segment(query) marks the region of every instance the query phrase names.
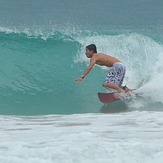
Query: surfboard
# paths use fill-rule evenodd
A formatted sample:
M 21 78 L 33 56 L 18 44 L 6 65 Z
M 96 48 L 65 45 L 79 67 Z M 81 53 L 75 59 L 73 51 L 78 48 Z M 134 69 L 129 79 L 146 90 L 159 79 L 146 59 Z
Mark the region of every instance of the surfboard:
M 117 92 L 111 93 L 100 93 L 99 91 L 98 95 L 99 99 L 102 103 L 108 103 L 116 101 L 121 99 L 125 99 L 129 97 L 130 96 L 132 96 L 130 95 L 134 92 L 132 91 L 136 89 L 132 89 L 132 90 L 125 92 L 122 94 L 118 94 Z

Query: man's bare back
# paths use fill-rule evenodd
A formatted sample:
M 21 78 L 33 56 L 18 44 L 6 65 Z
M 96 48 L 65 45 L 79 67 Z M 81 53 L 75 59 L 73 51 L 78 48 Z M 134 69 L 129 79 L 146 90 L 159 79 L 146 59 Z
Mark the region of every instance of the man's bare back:
M 96 60 L 96 64 L 97 64 L 101 66 L 111 67 L 114 63 L 119 62 L 121 62 L 116 58 L 112 57 L 112 56 L 101 53 L 97 53 L 93 54 L 93 55 L 91 59 L 92 60 Z

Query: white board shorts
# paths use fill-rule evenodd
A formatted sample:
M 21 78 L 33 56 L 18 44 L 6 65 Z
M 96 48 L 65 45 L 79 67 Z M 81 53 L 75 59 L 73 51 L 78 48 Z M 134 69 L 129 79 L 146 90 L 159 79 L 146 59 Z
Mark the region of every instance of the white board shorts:
M 106 83 L 113 83 L 118 86 L 121 86 L 125 75 L 126 69 L 125 65 L 124 64 L 120 62 L 117 62 L 113 64 L 110 70 L 106 75 L 105 80 L 104 78 L 103 84 Z

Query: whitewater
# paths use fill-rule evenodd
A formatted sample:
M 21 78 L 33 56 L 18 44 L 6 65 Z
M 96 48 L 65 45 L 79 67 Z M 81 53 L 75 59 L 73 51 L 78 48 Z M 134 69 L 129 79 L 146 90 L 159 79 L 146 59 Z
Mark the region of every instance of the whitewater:
M 117 163 L 142 163 L 146 162 L 153 163 L 161 163 L 163 158 L 163 113 L 156 112 L 136 111 L 127 113 L 111 114 L 84 114 L 62 115 L 30 116 L 0 116 L 1 125 L 0 130 L 0 136 L 1 140 L 0 149 L 0 162 L 3 163 L 46 163 L 55 163 L 53 162 L 68 163 L 77 162 L 81 163 L 85 162 L 88 163 L 92 162 L 101 163 L 106 163 L 110 162 Z

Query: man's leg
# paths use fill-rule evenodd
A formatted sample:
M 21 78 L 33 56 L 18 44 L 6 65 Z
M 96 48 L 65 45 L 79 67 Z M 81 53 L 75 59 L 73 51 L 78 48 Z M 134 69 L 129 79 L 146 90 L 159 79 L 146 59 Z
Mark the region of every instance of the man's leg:
M 121 88 L 126 92 L 130 91 L 131 89 L 126 86 L 120 86 L 120 88 Z
M 112 67 L 109 72 L 106 76 L 105 81 L 104 79 L 103 85 L 104 87 L 113 89 L 117 91 L 119 93 L 124 91 L 124 90 L 121 85 L 122 85 L 123 80 L 125 73 L 126 70 L 124 65 L 122 63 L 118 63 Z
M 116 84 L 109 82 L 107 83 L 103 83 L 103 86 L 109 88 L 114 89 L 119 93 L 124 91 L 120 86 L 119 88 Z

